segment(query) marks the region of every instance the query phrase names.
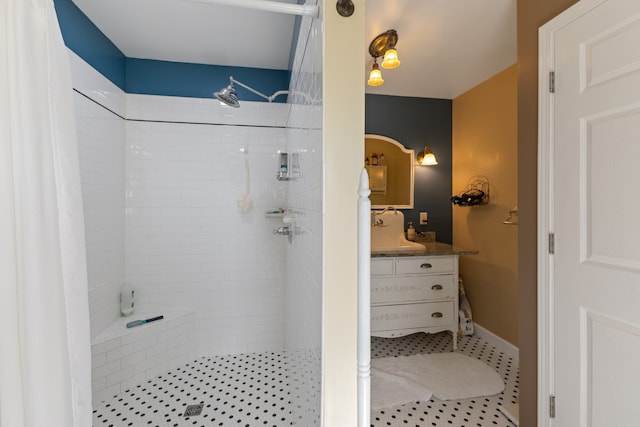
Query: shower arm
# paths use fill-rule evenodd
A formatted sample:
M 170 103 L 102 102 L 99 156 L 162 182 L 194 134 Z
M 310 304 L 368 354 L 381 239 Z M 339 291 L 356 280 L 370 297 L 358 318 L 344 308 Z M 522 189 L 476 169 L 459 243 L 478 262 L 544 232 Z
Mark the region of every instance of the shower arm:
M 290 93 L 290 91 L 286 90 L 280 90 L 276 92 L 270 96 L 268 96 L 242 83 L 232 77 L 230 77 L 230 81 L 232 84 L 236 84 L 252 92 L 253 93 L 262 97 L 270 102 L 272 102 L 277 96 Z
M 191 0 L 197 2 L 222 5 L 236 7 L 272 12 L 303 16 L 309 16 L 315 18 L 319 18 L 319 7 L 316 5 L 305 5 L 282 3 L 271 1 L 243 0 Z

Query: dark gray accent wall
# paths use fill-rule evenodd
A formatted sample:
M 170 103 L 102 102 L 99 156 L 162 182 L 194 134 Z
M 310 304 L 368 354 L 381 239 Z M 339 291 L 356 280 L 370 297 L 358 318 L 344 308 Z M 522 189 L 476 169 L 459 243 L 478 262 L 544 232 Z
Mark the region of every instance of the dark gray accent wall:
M 452 244 L 452 207 L 450 200 L 452 193 L 452 100 L 366 94 L 365 99 L 365 133 L 376 134 L 392 138 L 402 143 L 406 148 L 413 149 L 418 153 L 427 145 L 431 147 L 439 164 L 435 166 L 415 166 L 414 177 L 414 210 L 403 210 L 406 222 L 413 221 L 417 231 L 435 231 L 437 240 L 444 243 Z M 429 225 L 419 226 L 419 214 L 422 210 L 428 212 Z

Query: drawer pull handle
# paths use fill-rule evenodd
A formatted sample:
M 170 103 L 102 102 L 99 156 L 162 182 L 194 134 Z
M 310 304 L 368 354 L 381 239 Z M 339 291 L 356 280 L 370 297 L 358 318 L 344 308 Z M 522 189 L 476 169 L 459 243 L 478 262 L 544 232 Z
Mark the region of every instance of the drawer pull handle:
M 431 287 L 432 290 L 442 290 L 443 288 L 443 286 L 439 284 L 436 284 Z
M 431 314 L 431 317 L 436 318 L 442 318 L 443 316 L 444 315 L 440 312 L 435 312 Z
M 421 268 L 425 269 L 432 268 L 432 264 L 428 263 L 424 263 L 420 265 L 420 269 Z

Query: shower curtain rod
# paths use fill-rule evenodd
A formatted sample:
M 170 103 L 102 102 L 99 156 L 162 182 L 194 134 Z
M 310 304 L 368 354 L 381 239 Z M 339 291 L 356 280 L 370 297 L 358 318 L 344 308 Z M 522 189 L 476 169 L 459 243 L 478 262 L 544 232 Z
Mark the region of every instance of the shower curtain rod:
M 310 16 L 316 19 L 319 15 L 319 9 L 317 5 L 304 5 L 283 3 L 267 0 L 263 1 L 257 0 L 191 0 L 197 2 L 221 5 L 259 10 L 287 14 L 306 16 Z

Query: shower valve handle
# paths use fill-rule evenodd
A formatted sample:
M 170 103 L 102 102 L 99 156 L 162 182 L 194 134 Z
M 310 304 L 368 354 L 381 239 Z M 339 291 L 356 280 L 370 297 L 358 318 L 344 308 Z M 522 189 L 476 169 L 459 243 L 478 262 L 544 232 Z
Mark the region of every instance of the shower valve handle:
M 280 235 L 287 236 L 287 241 L 288 239 L 289 244 L 292 244 L 293 236 L 294 232 L 289 225 L 285 225 L 277 228 L 273 230 L 273 234 L 276 235 Z
M 290 230 L 289 226 L 281 226 L 283 227 L 279 227 L 273 230 L 273 234 L 280 235 L 288 235 L 290 234 Z

